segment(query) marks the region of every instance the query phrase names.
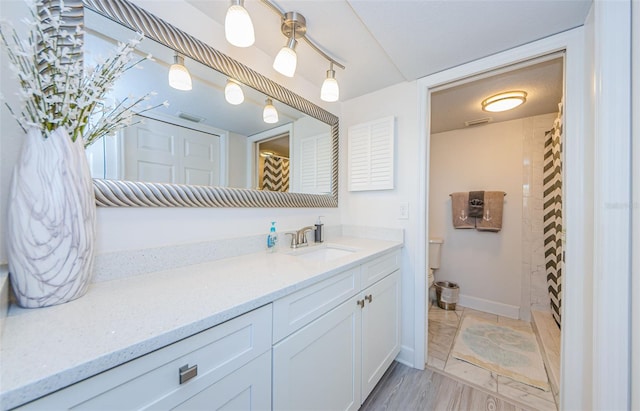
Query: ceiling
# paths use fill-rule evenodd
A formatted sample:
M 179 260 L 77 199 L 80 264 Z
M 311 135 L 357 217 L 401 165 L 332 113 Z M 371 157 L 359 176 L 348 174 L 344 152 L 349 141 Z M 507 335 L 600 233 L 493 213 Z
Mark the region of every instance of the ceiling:
M 433 92 L 431 96 L 431 133 L 437 133 L 468 127 L 465 123 L 469 121 L 486 120 L 492 123 L 556 112 L 563 95 L 563 60 L 562 55 L 555 55 L 520 64 L 516 67 L 509 67 L 478 79 L 473 79 Z M 486 112 L 481 109 L 481 102 L 488 97 L 508 90 L 522 90 L 527 93 L 526 102 L 513 110 L 497 113 Z
M 282 11 L 297 11 L 305 16 L 307 23 L 307 35 L 332 57 L 347 67 L 344 71 L 336 67 L 336 77 L 340 85 L 342 102 L 401 82 L 415 79 L 582 25 L 593 0 L 274 0 L 274 4 Z M 273 57 L 285 43 L 285 38 L 280 31 L 280 17 L 258 0 L 245 0 L 245 7 L 252 17 L 256 34 L 256 47 Z M 296 76 L 300 76 L 319 87 L 326 74 L 328 63 L 303 42 L 296 49 L 298 56 Z M 230 0 L 185 0 L 222 25 Z M 274 72 L 262 74 L 277 80 L 279 75 Z

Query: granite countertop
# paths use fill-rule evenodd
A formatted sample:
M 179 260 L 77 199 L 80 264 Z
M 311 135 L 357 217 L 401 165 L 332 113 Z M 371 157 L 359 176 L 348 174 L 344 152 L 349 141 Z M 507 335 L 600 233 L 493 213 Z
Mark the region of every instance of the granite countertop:
M 355 248 L 352 254 L 326 262 L 316 262 L 298 258 L 286 249 L 273 254 L 261 252 L 115 280 L 92 284 L 85 296 L 66 304 L 38 309 L 25 309 L 12 305 L 4 321 L 0 349 L 0 408 L 9 409 L 43 396 L 216 325 L 357 265 L 365 259 L 401 247 L 402 242 L 346 237 L 339 237 L 329 243 Z

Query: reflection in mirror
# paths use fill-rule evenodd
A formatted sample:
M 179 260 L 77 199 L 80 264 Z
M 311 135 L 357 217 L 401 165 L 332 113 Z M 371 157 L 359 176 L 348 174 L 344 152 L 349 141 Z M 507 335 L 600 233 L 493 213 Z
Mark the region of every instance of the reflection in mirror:
M 130 69 L 116 85 L 112 97 L 117 102 L 131 96 L 140 97 L 150 93 L 148 105 L 155 108 L 137 117 L 130 126 L 113 136 L 105 136 L 87 149 L 93 177 L 103 179 L 210 186 L 223 186 L 285 192 L 324 194 L 331 193 L 332 169 L 332 151 L 331 126 L 287 105 L 274 100 L 279 119 L 274 125 L 263 122 L 262 113 L 267 96 L 243 84 L 238 84 L 244 96 L 243 102 L 237 105 L 229 104 L 225 98 L 225 87 L 229 80 L 227 76 L 187 57 L 184 63 L 192 77 L 192 91 L 182 91 L 171 88 L 168 83 L 168 68 L 174 61 L 175 51 L 146 37 L 137 48 L 141 57 L 150 54 L 153 59 L 142 62 L 139 69 Z M 107 54 L 118 41 L 124 41 L 136 36 L 135 32 L 92 11 L 85 9 L 85 61 L 89 62 Z M 165 100 L 169 103 L 168 107 L 161 105 Z

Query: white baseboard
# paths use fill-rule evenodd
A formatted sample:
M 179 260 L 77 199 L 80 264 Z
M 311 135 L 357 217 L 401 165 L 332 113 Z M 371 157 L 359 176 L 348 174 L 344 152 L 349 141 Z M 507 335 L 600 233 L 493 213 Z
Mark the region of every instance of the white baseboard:
M 414 367 L 414 349 L 403 345 L 401 348 L 399 353 L 395 360 L 402 364 L 412 368 L 424 369 L 424 365 L 421 367 Z
M 481 311 L 499 315 L 515 319 L 519 319 L 519 313 L 520 307 L 501 303 L 471 296 L 460 294 L 459 297 L 459 305 Z

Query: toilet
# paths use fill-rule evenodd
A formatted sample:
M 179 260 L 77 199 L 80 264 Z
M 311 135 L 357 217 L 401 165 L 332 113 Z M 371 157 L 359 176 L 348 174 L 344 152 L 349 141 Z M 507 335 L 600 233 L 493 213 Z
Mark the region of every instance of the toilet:
M 427 283 L 427 287 L 430 288 L 434 283 L 434 270 L 440 268 L 441 247 L 443 243 L 443 239 L 439 238 L 430 238 L 428 248 L 428 259 L 429 265 Z

